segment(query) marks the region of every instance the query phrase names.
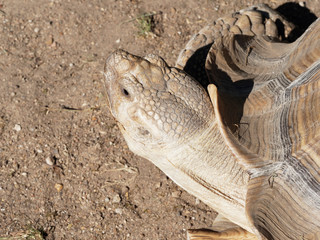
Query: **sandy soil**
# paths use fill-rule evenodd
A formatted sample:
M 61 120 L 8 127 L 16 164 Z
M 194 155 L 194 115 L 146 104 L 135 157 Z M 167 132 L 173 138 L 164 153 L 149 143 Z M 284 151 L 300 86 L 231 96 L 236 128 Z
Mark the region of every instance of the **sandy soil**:
M 150 53 L 161 55 L 169 64 L 173 64 L 179 52 L 190 37 L 209 22 L 223 15 L 262 1 L 190 0 L 183 1 L 99 0 L 1 0 L 0 5 L 0 208 L 0 239 L 26 239 L 30 237 L 41 239 L 185 239 L 186 229 L 211 227 L 216 213 L 181 189 L 149 162 L 130 153 L 107 107 L 101 72 L 106 58 L 115 49 L 122 48 L 139 55 Z M 320 16 L 320 0 L 283 5 L 286 1 L 271 0 L 268 5 L 275 8 L 282 6 L 282 11 L 293 11 L 292 20 L 308 25 L 311 20 L 296 12 L 309 12 L 299 6 L 304 5 L 315 15 Z M 138 33 L 139 16 L 146 13 L 154 15 L 153 33 L 142 36 Z

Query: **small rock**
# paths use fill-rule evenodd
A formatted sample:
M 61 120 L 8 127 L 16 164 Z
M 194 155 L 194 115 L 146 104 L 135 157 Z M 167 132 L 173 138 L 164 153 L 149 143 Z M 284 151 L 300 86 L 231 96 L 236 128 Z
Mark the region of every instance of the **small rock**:
M 200 201 L 197 197 L 195 200 L 195 204 L 197 205 L 201 202 Z
M 14 128 L 12 129 L 18 132 L 21 131 L 21 126 L 19 124 L 15 124 Z
M 110 198 L 106 197 L 105 200 L 106 203 L 110 202 Z
M 171 194 L 173 198 L 179 198 L 181 193 L 180 191 L 174 191 L 176 192 L 172 192 L 172 194 Z
M 25 177 L 27 176 L 27 173 L 26 172 L 22 172 L 21 175 Z
M 47 157 L 45 160 L 47 165 L 48 164 L 49 166 L 53 166 L 54 164 L 54 163 L 51 158 L 52 157 Z
M 118 194 L 114 196 L 112 202 L 115 203 L 120 203 L 121 199 L 121 198 Z
M 55 186 L 54 186 L 57 191 L 57 192 L 61 192 L 63 188 L 63 185 L 61 184 L 56 183 Z
M 118 45 L 120 43 L 121 39 L 118 39 L 115 41 Z
M 116 210 L 115 208 L 115 213 L 120 214 L 122 214 L 122 209 L 118 208 Z
M 43 152 L 42 149 L 36 149 L 37 154 L 38 153 L 42 153 Z
M 51 46 L 54 42 L 54 40 L 53 35 L 49 35 L 49 36 L 46 41 L 45 40 L 46 45 Z
M 302 7 L 306 7 L 306 2 L 302 1 L 299 1 L 299 5 Z
M 39 28 L 35 28 L 34 31 L 36 33 L 37 33 L 41 30 Z

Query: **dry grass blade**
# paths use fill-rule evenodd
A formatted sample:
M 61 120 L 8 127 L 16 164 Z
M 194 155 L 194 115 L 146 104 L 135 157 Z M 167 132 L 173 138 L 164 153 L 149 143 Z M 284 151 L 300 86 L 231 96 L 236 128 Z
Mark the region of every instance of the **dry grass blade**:
M 149 35 L 153 36 L 155 35 L 154 32 L 156 26 L 155 25 L 154 16 L 158 14 L 157 12 L 150 12 L 148 13 L 144 13 L 139 15 L 135 18 L 125 22 L 130 22 L 135 21 L 135 26 L 136 26 L 138 30 L 138 34 L 145 37 Z
M 151 33 L 152 33 L 154 29 L 154 25 L 153 16 L 157 13 L 146 13 L 142 14 L 136 18 L 136 25 L 138 29 L 138 34 L 142 36 L 146 36 Z

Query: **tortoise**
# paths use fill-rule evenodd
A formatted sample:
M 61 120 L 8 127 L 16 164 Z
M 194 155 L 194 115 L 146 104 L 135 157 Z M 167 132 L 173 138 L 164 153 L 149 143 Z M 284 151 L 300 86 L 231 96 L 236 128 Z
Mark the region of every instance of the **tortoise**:
M 152 162 L 180 186 L 218 212 L 219 214 L 210 230 L 188 230 L 188 239 L 320 239 L 320 58 L 320 20 L 316 20 L 301 36 L 291 43 L 285 40 L 294 26 L 283 18 L 280 14 L 265 5 L 256 5 L 219 19 L 205 27 L 192 37 L 180 54 L 175 67 L 170 67 L 161 57 L 151 54 L 141 58 L 122 50 L 116 50 L 107 59 L 104 73 L 110 111 L 118 123 L 119 128 L 132 152 Z

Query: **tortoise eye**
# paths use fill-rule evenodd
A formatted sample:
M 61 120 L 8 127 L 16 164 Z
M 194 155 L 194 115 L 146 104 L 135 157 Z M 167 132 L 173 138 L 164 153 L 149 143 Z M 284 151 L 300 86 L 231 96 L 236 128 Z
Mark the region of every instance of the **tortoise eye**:
M 121 90 L 123 95 L 125 95 L 127 97 L 131 96 L 130 95 L 127 89 L 123 88 Z

